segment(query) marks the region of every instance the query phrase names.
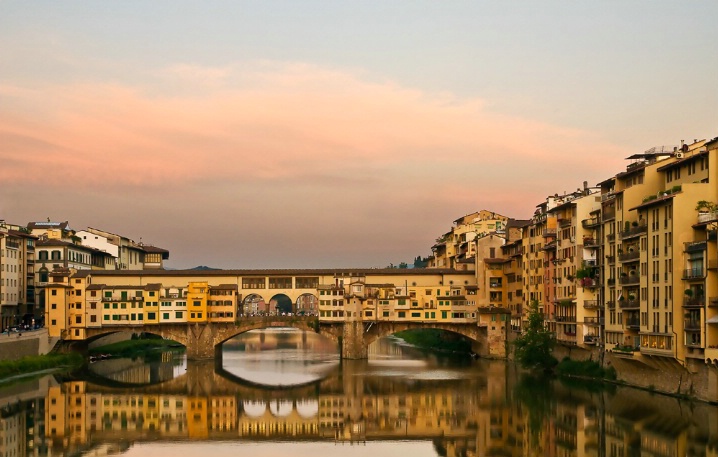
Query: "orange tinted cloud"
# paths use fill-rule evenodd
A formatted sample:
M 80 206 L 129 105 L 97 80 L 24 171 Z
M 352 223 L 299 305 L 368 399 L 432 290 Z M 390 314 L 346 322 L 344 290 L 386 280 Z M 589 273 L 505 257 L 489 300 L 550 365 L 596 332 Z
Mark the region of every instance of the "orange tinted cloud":
M 214 68 L 178 64 L 157 75 L 156 86 L 133 87 L 113 84 L 82 84 L 33 88 L 0 86 L 0 159 L 4 164 L 0 176 L 4 182 L 101 188 L 186 186 L 211 181 L 247 180 L 265 183 L 287 180 L 331 183 L 332 179 L 363 180 L 382 175 L 402 180 L 402 172 L 419 179 L 458 180 L 464 189 L 487 190 L 483 183 L 511 186 L 515 179 L 583 181 L 590 156 L 591 173 L 602 179 L 613 173 L 626 153 L 584 132 L 491 112 L 480 99 L 465 100 L 445 94 L 431 94 L 385 82 L 375 82 L 350 73 L 303 64 L 264 63 Z M 561 184 L 571 190 L 576 183 Z

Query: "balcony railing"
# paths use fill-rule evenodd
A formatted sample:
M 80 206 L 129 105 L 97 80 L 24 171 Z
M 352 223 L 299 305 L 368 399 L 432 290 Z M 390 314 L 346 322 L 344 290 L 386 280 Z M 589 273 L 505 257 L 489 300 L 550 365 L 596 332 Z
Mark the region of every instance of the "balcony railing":
M 703 267 L 699 267 L 697 268 L 693 268 L 684 270 L 683 273 L 683 279 L 690 279 L 701 278 L 705 276 Z
M 640 327 L 640 320 L 637 318 L 630 318 L 632 319 L 627 319 L 625 320 L 625 324 L 626 328 L 633 329 L 639 329 Z
M 705 297 L 701 297 L 689 298 L 685 297 L 683 303 L 683 307 L 686 308 L 701 308 L 705 306 Z
M 584 300 L 584 304 L 583 305 L 584 309 L 597 309 L 599 308 L 599 304 L 597 300 Z
M 606 259 L 609 264 L 614 264 L 615 262 L 615 256 L 613 255 L 610 255 L 606 256 Z
M 591 237 L 584 237 L 583 239 L 583 243 L 584 247 L 589 248 L 595 248 L 599 246 L 600 245 L 597 241 L 597 240 Z
M 696 319 L 686 319 L 684 322 L 684 329 L 688 331 L 696 331 L 701 329 L 701 324 L 700 320 Z
M 591 218 L 582 220 L 582 224 L 583 228 L 591 228 L 601 224 L 601 221 L 597 217 L 595 218 Z
M 601 317 L 585 317 L 584 320 L 584 324 L 593 325 L 603 325 L 604 321 L 605 320 Z
M 584 344 L 593 345 L 598 343 L 599 341 L 599 336 L 597 335 L 584 335 Z
M 616 302 L 614 301 L 608 301 L 607 300 L 606 305 L 609 309 L 615 309 L 615 306 Z
M 576 323 L 576 317 L 574 316 L 556 316 L 555 319 L 556 322 L 569 323 Z
M 614 286 L 616 282 L 616 279 L 614 278 L 610 278 L 606 280 L 608 281 L 607 282 L 608 286 Z
M 615 241 L 615 234 L 611 233 L 613 234 L 608 234 L 606 237 L 609 242 L 611 242 Z
M 638 251 L 634 251 L 632 252 L 620 253 L 618 256 L 620 261 L 624 262 L 627 261 L 636 260 L 640 258 L 640 252 Z
M 615 211 L 605 211 L 602 215 L 602 221 L 605 222 L 611 220 L 613 220 L 615 217 Z
M 707 245 L 706 241 L 698 241 L 694 242 L 686 242 L 685 245 L 685 249 L 684 247 L 685 252 L 696 252 L 705 251 Z
M 573 220 L 570 218 L 558 218 L 559 226 L 563 228 L 571 226 Z
M 697 219 L 697 223 L 700 224 L 716 221 L 718 221 L 718 211 L 714 212 L 702 213 L 699 213 Z
M 619 301 L 619 305 L 621 309 L 636 309 L 640 307 L 640 302 L 636 299 L 630 299 L 628 300 L 623 300 Z
M 639 224 L 636 226 L 631 227 L 627 230 L 620 231 L 620 239 L 624 239 L 631 238 L 636 236 L 647 232 L 647 224 Z
M 625 277 L 621 277 L 619 283 L 622 285 L 632 285 L 639 284 L 640 280 L 639 276 L 637 274 L 635 275 L 630 275 Z

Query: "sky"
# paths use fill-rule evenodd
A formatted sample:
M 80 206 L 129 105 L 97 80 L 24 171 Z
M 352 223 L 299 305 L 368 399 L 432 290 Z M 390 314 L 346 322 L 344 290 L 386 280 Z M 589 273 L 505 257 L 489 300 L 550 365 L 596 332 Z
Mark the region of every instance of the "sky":
M 718 136 L 718 41 L 715 30 L 718 2 L 707 0 L 684 2 L 656 0 L 556 1 L 282 1 L 0 1 L 0 219 L 23 225 L 31 221 L 69 221 L 72 229 L 98 228 L 170 250 L 168 267 L 271 268 L 383 267 L 431 254 L 430 245 L 460 217 L 484 208 L 517 219 L 529 218 L 546 196 L 595 184 L 620 172 L 627 156 L 658 146 Z

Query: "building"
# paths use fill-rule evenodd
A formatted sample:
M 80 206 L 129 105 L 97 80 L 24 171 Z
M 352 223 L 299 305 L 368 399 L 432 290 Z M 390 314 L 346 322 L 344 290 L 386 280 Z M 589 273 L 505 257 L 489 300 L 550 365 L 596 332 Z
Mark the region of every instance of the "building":
M 432 248 L 432 255 L 429 259 L 429 268 L 439 268 L 468 269 L 475 263 L 474 258 L 476 254 L 474 240 L 490 233 L 504 234 L 508 217 L 484 210 L 463 216 L 454 221 L 450 231 L 437 238 L 436 243 Z
M 0 329 L 4 330 L 12 326 L 23 325 L 34 325 L 41 316 L 40 312 L 36 317 L 34 269 L 35 249 L 36 237 L 28 233 L 27 229 L 0 221 Z

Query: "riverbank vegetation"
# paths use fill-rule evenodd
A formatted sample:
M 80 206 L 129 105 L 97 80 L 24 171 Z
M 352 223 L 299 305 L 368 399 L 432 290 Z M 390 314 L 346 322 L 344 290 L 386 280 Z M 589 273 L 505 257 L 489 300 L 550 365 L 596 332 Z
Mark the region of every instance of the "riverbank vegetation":
M 521 335 L 517 337 L 514 343 L 515 348 L 514 355 L 517 362 L 524 368 L 538 370 L 551 371 L 557 365 L 558 361 L 553 357 L 552 352 L 555 345 L 555 339 L 552 332 L 547 329 L 544 324 L 544 318 L 538 307 L 538 302 L 534 300 L 529 305 L 529 312 L 527 318 L 527 325 Z
M 605 368 L 601 366 L 596 362 L 592 360 L 586 360 L 580 361 L 571 359 L 566 356 L 556 367 L 556 374 L 560 376 L 567 377 L 567 376 L 574 377 L 597 379 L 616 380 L 617 376 L 615 369 L 613 367 Z
M 470 341 L 460 335 L 437 329 L 419 329 L 415 330 L 407 330 L 396 333 L 395 335 L 410 344 L 422 349 L 427 349 L 445 352 L 450 352 L 470 354 L 472 349 Z
M 20 375 L 38 372 L 51 369 L 58 369 L 62 368 L 73 369 L 80 367 L 84 362 L 83 357 L 77 353 L 49 353 L 51 354 L 24 357 L 16 360 L 8 360 L 0 361 L 0 380 Z
M 87 351 L 91 357 L 101 355 L 110 355 L 114 357 L 133 357 L 145 355 L 148 353 L 172 351 L 185 351 L 184 346 L 172 340 L 168 340 L 152 335 L 142 335 L 131 339 L 93 348 Z

